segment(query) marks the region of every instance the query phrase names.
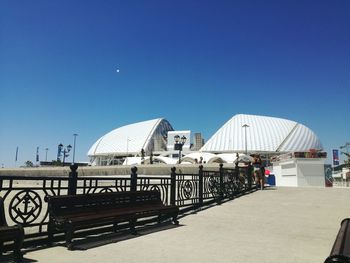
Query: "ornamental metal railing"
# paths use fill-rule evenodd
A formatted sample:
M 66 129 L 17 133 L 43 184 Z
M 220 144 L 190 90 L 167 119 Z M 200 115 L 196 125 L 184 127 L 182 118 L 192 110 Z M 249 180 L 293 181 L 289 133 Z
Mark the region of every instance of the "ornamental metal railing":
M 0 176 L 0 194 L 3 198 L 5 203 L 5 215 L 9 225 L 20 224 L 25 228 L 25 239 L 41 238 L 47 236 L 48 212 L 47 205 L 44 200 L 45 196 L 50 195 L 84 194 L 106 192 L 144 190 L 155 190 L 160 192 L 162 200 L 165 204 L 176 204 L 180 209 L 180 213 L 184 213 L 189 210 L 196 210 L 206 205 L 214 203 L 219 203 L 231 199 L 252 189 L 252 176 L 251 171 L 247 168 L 223 169 L 222 163 L 217 171 L 207 171 L 203 170 L 203 166 L 199 166 L 198 173 L 190 174 L 182 173 L 180 169 L 178 173 L 175 167 L 171 168 L 170 175 L 138 175 L 136 166 L 132 168 L 130 176 L 121 175 L 105 176 L 84 176 L 78 177 L 77 166 L 71 166 L 71 171 L 69 176 L 56 177 L 46 176 Z

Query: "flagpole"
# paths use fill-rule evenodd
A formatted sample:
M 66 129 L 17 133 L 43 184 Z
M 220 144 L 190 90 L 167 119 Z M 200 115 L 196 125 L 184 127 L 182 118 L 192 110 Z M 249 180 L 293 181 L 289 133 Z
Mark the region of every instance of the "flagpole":
M 36 153 L 36 164 L 38 167 L 39 159 L 39 146 L 37 146 Z
M 18 145 L 16 148 L 15 161 L 15 167 L 17 167 L 18 153 Z

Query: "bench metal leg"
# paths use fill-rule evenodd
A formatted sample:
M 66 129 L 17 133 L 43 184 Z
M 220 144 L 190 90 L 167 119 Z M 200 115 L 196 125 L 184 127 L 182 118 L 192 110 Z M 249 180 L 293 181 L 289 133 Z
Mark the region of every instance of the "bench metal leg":
M 113 229 L 115 233 L 116 232 L 118 231 L 118 224 L 116 221 L 113 225 Z
M 157 220 L 159 224 L 161 223 L 163 219 L 162 214 L 161 214 L 158 216 L 158 220 Z
M 69 250 L 73 250 L 73 244 L 72 240 L 74 235 L 74 229 L 73 225 L 68 223 L 67 225 L 66 223 L 66 234 L 65 232 L 66 238 L 66 246 L 68 249 Z
M 177 220 L 178 214 L 174 215 L 173 214 L 172 220 L 175 225 L 179 225 L 179 221 Z
M 53 222 L 49 222 L 48 227 L 48 246 L 52 246 L 53 242 L 53 235 L 54 227 L 52 223 Z
M 135 228 L 136 220 L 137 219 L 133 219 L 129 221 L 130 227 L 130 233 L 134 235 L 137 235 L 137 232 Z
M 23 256 L 21 250 L 23 242 L 23 236 L 18 236 L 20 237 L 17 237 L 14 243 L 14 256 L 17 263 L 22 262 Z

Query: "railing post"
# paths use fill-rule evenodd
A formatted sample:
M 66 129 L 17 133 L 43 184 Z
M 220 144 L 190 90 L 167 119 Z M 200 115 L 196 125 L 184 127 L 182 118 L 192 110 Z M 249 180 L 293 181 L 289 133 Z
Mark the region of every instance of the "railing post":
M 220 177 L 220 182 L 219 180 L 220 186 L 220 188 L 219 195 L 221 201 L 223 199 L 224 187 L 223 172 L 223 165 L 224 164 L 220 163 L 219 173 Z
M 249 163 L 246 169 L 246 173 L 248 184 L 248 189 L 250 190 L 252 189 L 253 177 L 253 167 L 250 162 Z
M 234 180 L 239 181 L 239 183 L 241 179 L 239 171 L 238 160 L 236 163 L 235 161 L 234 176 Z M 237 190 L 239 191 L 242 189 Z M 237 191 L 236 189 L 235 192 Z M 241 185 L 240 183 L 239 185 Z M 245 185 L 245 182 L 244 183 Z
M 137 189 L 137 167 L 135 166 L 131 168 L 131 180 L 130 191 L 136 191 Z
M 171 170 L 171 179 L 170 196 L 170 203 L 171 205 L 175 205 L 176 201 L 176 167 L 172 167 Z
M 77 164 L 73 164 L 71 165 L 70 166 L 71 172 L 69 173 L 68 186 L 68 195 L 76 195 L 77 189 L 77 183 L 78 171 L 77 173 L 78 166 Z
M 199 171 L 198 175 L 199 179 L 198 181 L 199 185 L 199 206 L 202 207 L 203 205 L 203 165 L 200 165 L 199 167 Z

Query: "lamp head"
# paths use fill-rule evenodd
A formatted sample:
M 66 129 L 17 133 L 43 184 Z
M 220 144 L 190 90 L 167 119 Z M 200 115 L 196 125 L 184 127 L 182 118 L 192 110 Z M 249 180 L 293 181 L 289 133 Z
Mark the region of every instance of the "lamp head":
M 174 140 L 176 144 L 179 143 L 180 139 L 180 136 L 179 135 L 175 135 L 174 138 Z
M 67 147 L 67 152 L 71 152 L 70 151 L 72 148 L 71 144 L 70 146 L 69 144 Z

